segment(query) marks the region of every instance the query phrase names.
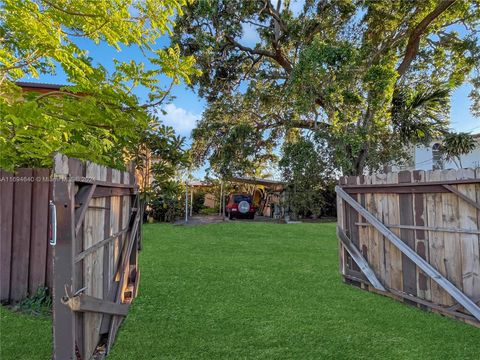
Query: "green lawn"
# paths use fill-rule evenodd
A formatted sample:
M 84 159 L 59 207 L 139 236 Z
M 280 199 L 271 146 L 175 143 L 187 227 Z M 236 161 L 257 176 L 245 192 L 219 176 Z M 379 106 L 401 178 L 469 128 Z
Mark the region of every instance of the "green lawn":
M 36 317 L 12 312 L 4 307 L 0 305 L 0 360 L 16 360 L 51 359 L 52 347 L 51 321 L 49 317 L 43 316 Z
M 141 275 L 140 297 L 136 299 L 128 317 L 124 323 L 109 359 L 361 359 L 478 359 L 480 351 L 480 329 L 410 307 L 387 298 L 372 294 L 342 283 L 338 273 L 337 244 L 334 224 L 309 224 L 285 225 L 239 222 L 188 227 L 164 225 L 147 225 L 144 232 L 144 248 L 140 257 Z M 1 337 L 1 359 L 48 359 L 50 342 L 48 321 L 28 318 L 2 310 Z M 40 328 L 40 336 L 31 334 L 33 328 Z M 35 354 L 26 358 L 23 354 Z
M 337 243 L 334 224 L 280 225 L 242 222 L 192 227 L 176 227 L 161 225 L 152 225 L 145 228 L 144 250 L 141 259 L 141 283 L 140 296 L 136 301 L 120 333 L 111 355 L 111 359 L 381 359 L 479 359 L 480 347 L 480 330 L 476 328 L 404 305 L 388 298 L 369 293 L 342 283 L 338 272 Z

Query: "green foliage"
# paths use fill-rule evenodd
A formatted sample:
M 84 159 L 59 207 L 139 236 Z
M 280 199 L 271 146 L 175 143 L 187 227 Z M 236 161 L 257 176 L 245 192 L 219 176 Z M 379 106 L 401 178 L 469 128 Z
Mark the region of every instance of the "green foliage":
M 296 141 L 285 145 L 283 149 L 283 156 L 279 163 L 283 177 L 287 183 L 287 201 L 286 205 L 290 214 L 293 218 L 304 217 L 312 215 L 318 217 L 331 213 L 330 205 L 332 188 L 331 184 L 335 183 L 334 176 L 334 169 L 332 168 L 331 155 L 324 143 L 316 144 L 310 139 L 306 139 L 301 137 Z
M 202 208 L 201 210 L 200 208 L 199 214 L 204 215 L 215 215 L 219 213 L 219 209 L 215 208 Z
M 392 103 L 392 122 L 394 131 L 398 133 L 400 139 L 409 140 L 415 143 L 427 143 L 447 132 L 449 111 L 450 89 L 446 88 L 432 89 L 423 89 L 419 86 L 419 90 L 414 90 L 405 88 L 399 89 L 394 93 Z
M 165 222 L 174 222 L 178 218 L 184 215 L 185 209 L 185 186 L 178 181 L 172 180 L 163 181 L 161 185 L 154 182 L 153 187 L 152 194 L 147 205 L 149 215 L 153 217 L 155 220 Z
M 199 214 L 204 208 L 205 196 L 205 192 L 201 191 L 195 191 L 193 195 L 193 203 L 191 204 L 192 208 L 194 214 Z
M 153 196 L 157 196 L 161 189 L 165 188 L 168 193 L 173 179 L 177 176 L 179 172 L 189 167 L 190 163 L 190 155 L 189 151 L 185 150 L 185 138 L 176 135 L 174 129 L 158 123 L 142 133 L 140 139 L 140 144 L 133 155 L 133 159 L 137 168 L 137 172 L 144 200 L 148 202 Z
M 290 8 L 291 2 L 210 0 L 188 5 L 184 9 L 185 15 L 178 18 L 174 39 L 184 55 L 194 55 L 202 75 L 193 77 L 192 84 L 207 101 L 208 106 L 194 134 L 193 159 L 197 165 L 209 159 L 221 173 L 230 173 L 235 169 L 241 172 L 258 164 L 273 160 L 272 149 L 278 148 L 294 129 L 300 129 L 303 134 L 313 133 L 327 142 L 332 150 L 335 167 L 345 174 L 360 174 L 367 170 L 374 171 L 386 164 L 403 161 L 408 146 L 426 141 L 443 133 L 447 128 L 451 90 L 469 81 L 474 87 L 471 96 L 473 102 L 472 111 L 478 114 L 480 54 L 478 39 L 480 18 L 480 1 L 456 0 L 450 7 L 448 1 L 400 1 L 397 7 L 386 1 L 345 0 L 339 1 L 306 1 L 302 10 L 295 14 Z M 256 32 L 259 41 L 249 45 L 244 35 L 247 30 Z
M 457 166 L 460 168 L 462 167 L 461 158 L 462 155 L 465 155 L 471 152 L 475 149 L 476 145 L 475 139 L 471 135 L 467 133 L 447 133 L 442 142 L 441 148 L 441 152 L 446 161 L 452 161 L 456 162 L 458 160 Z
M 14 306 L 13 309 L 17 311 L 31 315 L 50 315 L 52 310 L 52 298 L 49 291 L 48 287 L 39 287 L 36 292 L 32 295 L 24 299 Z
M 101 0 L 93 2 L 86 1 L 6 0 L 0 4 L 0 136 L 0 168 L 11 169 L 21 166 L 50 166 L 52 152 L 59 151 L 70 156 L 116 167 L 122 167 L 129 154 L 135 150 L 141 140 L 141 134 L 155 124 L 151 116 L 157 107 L 167 100 L 172 86 L 182 81 L 188 84 L 192 74 L 200 75 L 194 66 L 194 57 L 181 55 L 178 45 L 165 49 L 156 49 L 155 44 L 159 37 L 169 34 L 174 23 L 173 17 L 188 0 L 164 0 Z M 102 64 L 94 64 L 86 50 L 81 48 L 78 39 L 86 39 L 119 50 L 126 47 L 136 47 L 148 57 L 148 64 L 133 60 L 127 62 L 114 59 L 114 69 L 109 73 Z M 54 75 L 59 67 L 64 71 L 71 86 L 44 94 L 23 94 L 14 81 L 26 77 L 37 77 L 43 74 Z M 143 88 L 148 95 L 148 101 L 142 104 L 133 91 L 137 87 Z M 170 78 L 170 84 L 161 84 L 160 77 L 163 73 Z

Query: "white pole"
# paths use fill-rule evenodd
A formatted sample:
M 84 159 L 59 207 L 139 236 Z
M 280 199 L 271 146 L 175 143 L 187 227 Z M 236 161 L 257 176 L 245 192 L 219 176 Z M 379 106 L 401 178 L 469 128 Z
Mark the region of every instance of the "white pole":
M 220 196 L 219 203 L 220 203 L 219 206 L 219 215 L 222 215 L 222 206 L 223 190 L 223 182 L 221 182 Z
M 185 182 L 186 187 L 185 200 L 185 222 L 188 222 L 188 181 Z
M 194 189 L 195 188 L 191 187 L 191 192 L 190 190 L 191 195 L 190 210 L 190 217 L 192 217 L 193 211 L 193 195 Z

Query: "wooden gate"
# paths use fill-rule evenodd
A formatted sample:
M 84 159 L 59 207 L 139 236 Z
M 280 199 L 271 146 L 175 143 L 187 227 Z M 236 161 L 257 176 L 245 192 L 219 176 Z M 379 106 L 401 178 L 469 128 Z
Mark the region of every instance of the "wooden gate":
M 404 171 L 399 173 L 379 174 L 368 176 L 342 178 L 337 189 L 338 222 L 337 231 L 340 243 L 340 270 L 346 282 L 352 283 L 368 290 L 390 296 L 402 301 L 480 326 L 480 168 L 437 171 Z
M 53 319 L 54 347 L 54 359 L 89 359 L 93 356 L 108 352 L 113 342 L 123 317 L 127 314 L 130 303 L 136 295 L 140 276 L 137 265 L 137 256 L 139 247 L 142 212 L 134 176 L 128 172 L 123 172 L 88 162 L 86 163 L 57 154 L 55 158 L 53 181 L 53 202 L 50 207 L 52 222 L 51 244 L 54 248 Z

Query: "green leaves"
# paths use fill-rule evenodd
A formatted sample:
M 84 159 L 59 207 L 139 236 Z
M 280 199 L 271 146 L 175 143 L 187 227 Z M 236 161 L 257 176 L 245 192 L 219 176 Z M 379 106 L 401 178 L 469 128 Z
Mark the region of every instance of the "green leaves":
M 150 117 L 156 107 L 169 100 L 168 96 L 172 86 L 182 81 L 189 84 L 191 75 L 199 75 L 199 71 L 194 69 L 195 61 L 192 56 L 183 56 L 177 47 L 157 50 L 155 44 L 159 37 L 169 34 L 174 25 L 173 16 L 182 12 L 181 8 L 188 0 L 100 0 L 96 1 L 70 0 L 5 0 L 0 5 L 0 114 L 2 121 L 0 127 L 1 154 L 0 167 L 11 169 L 20 166 L 48 166 L 51 162 L 50 155 L 57 150 L 68 155 L 116 167 L 123 167 L 126 155 L 135 151 L 144 132 L 149 131 Z M 88 39 L 119 50 L 128 46 L 134 46 L 150 59 L 148 66 L 136 59 L 125 61 L 114 60 L 114 69 L 109 72 L 102 64 L 94 65 L 85 49 L 81 48 L 79 39 Z M 58 67 L 62 68 L 72 86 L 42 94 L 23 94 L 14 82 L 25 76 L 37 77 L 43 74 L 54 74 Z M 133 91 L 140 86 L 147 94 L 148 101 L 142 105 Z M 170 78 L 170 82 L 162 84 L 159 79 L 162 74 Z
M 461 156 L 469 153 L 475 149 L 476 145 L 475 139 L 471 135 L 467 133 L 448 133 L 444 138 L 441 147 L 441 152 L 444 158 L 448 161 L 452 161 L 456 162 L 458 160 L 457 167 L 462 167 L 461 162 Z
M 193 84 L 209 103 L 195 136 L 194 157 L 219 163 L 222 150 L 231 146 L 222 141 L 236 132 L 237 122 L 247 122 L 258 140 L 256 146 L 261 148 L 238 159 L 265 156 L 270 150 L 265 144 L 281 144 L 292 128 L 302 129 L 304 136 L 312 132 L 326 140 L 335 152 L 334 162 L 346 174 L 360 174 L 403 159 L 406 147 L 444 131 L 447 120 L 449 93 L 444 93 L 440 103 L 427 94 L 443 88 L 452 89 L 468 81 L 476 87 L 471 95 L 474 113 L 479 113 L 479 86 L 480 52 L 478 42 L 480 15 L 479 1 L 457 0 L 453 5 L 442 7 L 450 2 L 399 0 L 395 7 L 388 1 L 346 0 L 328 1 L 308 0 L 302 10 L 292 11 L 290 2 L 283 2 L 279 8 L 274 1 L 246 1 L 241 4 L 224 0 L 209 0 L 186 6 L 184 17 L 178 19 L 174 39 L 184 55 L 194 55 L 198 60 L 197 66 L 202 70 L 202 75 L 193 77 Z M 393 94 L 408 91 L 400 111 Z M 427 95 L 421 103 L 415 104 L 418 93 Z M 226 115 L 222 118 L 220 107 Z

